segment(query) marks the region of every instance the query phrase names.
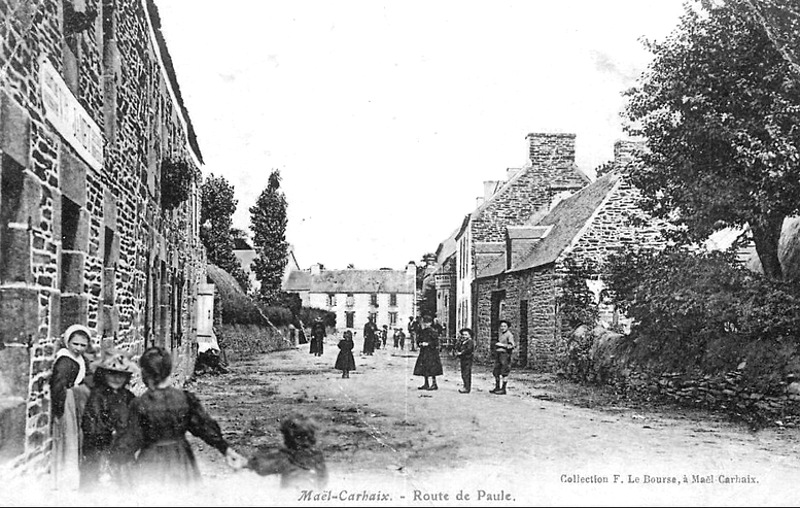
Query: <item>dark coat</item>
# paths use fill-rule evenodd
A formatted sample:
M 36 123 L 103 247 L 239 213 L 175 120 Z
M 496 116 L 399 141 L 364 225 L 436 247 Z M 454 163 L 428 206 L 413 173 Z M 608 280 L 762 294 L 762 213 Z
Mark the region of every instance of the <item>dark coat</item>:
M 420 376 L 439 376 L 443 374 L 443 370 L 439 352 L 439 341 L 436 331 L 430 328 L 423 328 L 418 335 L 418 344 L 426 342 L 428 346 L 420 346 L 420 351 L 414 369 L 413 375 Z
M 317 353 L 322 354 L 323 352 L 323 340 L 326 336 L 325 326 L 321 323 L 315 323 L 312 328 L 311 335 L 310 353 L 313 354 Z
M 354 358 L 352 352 L 354 345 L 352 338 L 347 339 L 343 339 L 339 341 L 338 346 L 340 350 L 335 363 L 335 368 L 339 370 L 348 371 L 352 371 L 356 369 Z
M 55 362 L 50 379 L 51 400 L 53 417 L 61 417 L 64 413 L 64 408 L 67 390 L 73 387 L 78 375 L 80 367 L 78 363 L 69 357 L 61 356 Z M 87 365 L 89 363 L 84 360 Z
M 375 349 L 375 345 L 377 325 L 370 321 L 365 324 L 364 329 L 364 338 L 363 353 L 373 353 Z

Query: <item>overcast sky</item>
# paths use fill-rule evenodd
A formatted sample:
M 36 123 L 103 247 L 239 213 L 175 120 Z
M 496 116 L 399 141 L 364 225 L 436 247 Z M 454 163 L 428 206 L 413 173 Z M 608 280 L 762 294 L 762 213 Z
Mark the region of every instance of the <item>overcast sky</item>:
M 238 206 L 233 225 L 249 230 L 249 208 L 266 185 L 271 169 L 280 169 L 289 206 L 288 238 L 303 269 L 319 261 L 329 268 L 400 268 L 436 248 L 475 206 L 475 198 L 483 193 L 483 181 L 503 179 L 507 168 L 520 166 L 527 161 L 526 135 L 531 132 L 575 132 L 577 165 L 587 173 L 612 157 L 613 141 L 622 138 L 622 91 L 631 86 L 650 60 L 639 38 L 662 39 L 677 25 L 682 0 L 488 1 L 373 1 L 156 0 L 181 89 L 205 160 L 204 174 L 223 175 L 235 188 Z

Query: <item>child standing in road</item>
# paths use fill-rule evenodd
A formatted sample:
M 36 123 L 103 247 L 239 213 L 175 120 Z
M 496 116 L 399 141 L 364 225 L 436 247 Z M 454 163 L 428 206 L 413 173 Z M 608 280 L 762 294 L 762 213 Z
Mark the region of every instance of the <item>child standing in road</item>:
M 475 346 L 471 328 L 462 328 L 459 333 L 460 337 L 456 345 L 456 355 L 460 360 L 461 375 L 464 387 L 459 389 L 459 393 L 470 393 L 471 389 L 471 376 L 474 350 Z
M 98 485 L 104 466 L 108 463 L 113 439 L 127 424 L 128 406 L 136 396 L 125 387 L 136 368 L 126 353 L 114 348 L 102 350 L 99 362 L 94 365 L 93 386 L 83 414 L 82 425 L 84 442 L 81 466 L 80 486 L 82 490 L 91 490 Z M 122 478 L 113 478 L 119 482 Z
M 353 336 L 351 330 L 346 330 L 343 334 L 343 338 L 339 341 L 338 346 L 340 350 L 335 363 L 335 368 L 342 371 L 342 378 L 349 378 L 349 371 L 354 370 L 356 368 L 352 350 L 354 346 Z
M 280 427 L 284 440 L 284 447 L 277 451 L 259 450 L 248 462 L 246 467 L 253 470 L 261 476 L 276 474 L 281 474 L 281 487 L 308 487 L 321 489 L 327 484 L 328 474 L 323 454 L 316 446 L 316 424 L 311 420 L 301 415 L 292 415 L 283 420 Z

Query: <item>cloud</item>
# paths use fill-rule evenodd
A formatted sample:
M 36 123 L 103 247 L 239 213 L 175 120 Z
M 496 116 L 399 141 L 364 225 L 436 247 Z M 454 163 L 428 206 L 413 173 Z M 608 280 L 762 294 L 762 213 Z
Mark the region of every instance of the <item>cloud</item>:
M 634 81 L 638 76 L 637 71 L 631 67 L 621 68 L 619 64 L 607 53 L 595 50 L 591 50 L 590 54 L 596 68 L 599 72 L 610 75 L 617 78 L 624 83 L 628 83 Z

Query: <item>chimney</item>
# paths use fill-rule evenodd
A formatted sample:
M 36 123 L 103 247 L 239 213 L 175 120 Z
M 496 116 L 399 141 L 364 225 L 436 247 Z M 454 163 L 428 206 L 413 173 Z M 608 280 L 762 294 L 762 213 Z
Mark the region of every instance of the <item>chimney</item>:
M 325 268 L 324 267 L 321 263 L 315 263 L 315 264 L 311 266 L 310 270 L 312 275 L 320 275 L 321 271 Z
M 498 189 L 502 183 L 499 181 L 490 180 L 483 182 L 484 186 L 484 194 L 483 198 L 484 202 L 489 200 L 494 194 Z
M 623 170 L 628 166 L 638 160 L 642 153 L 643 153 L 647 150 L 646 141 L 619 140 L 614 143 L 614 164 L 615 168 Z
M 533 166 L 538 167 L 549 167 L 570 168 L 575 162 L 575 141 L 576 135 L 571 133 L 530 133 L 525 137 L 529 142 L 529 157 Z
M 406 271 L 406 276 L 411 277 L 415 279 L 416 277 L 416 264 L 412 261 L 411 261 L 407 264 Z
M 480 196 L 479 196 L 477 197 L 476 198 L 476 208 L 482 206 L 484 202 L 484 197 Z
M 431 253 L 430 253 L 423 255 L 423 260 L 427 268 L 435 265 L 436 263 L 436 255 Z
M 506 231 L 506 269 L 510 269 L 514 267 L 528 255 L 535 244 L 548 235 L 553 226 L 507 226 Z
M 522 168 L 507 168 L 506 173 L 506 181 L 510 181 L 520 170 Z

